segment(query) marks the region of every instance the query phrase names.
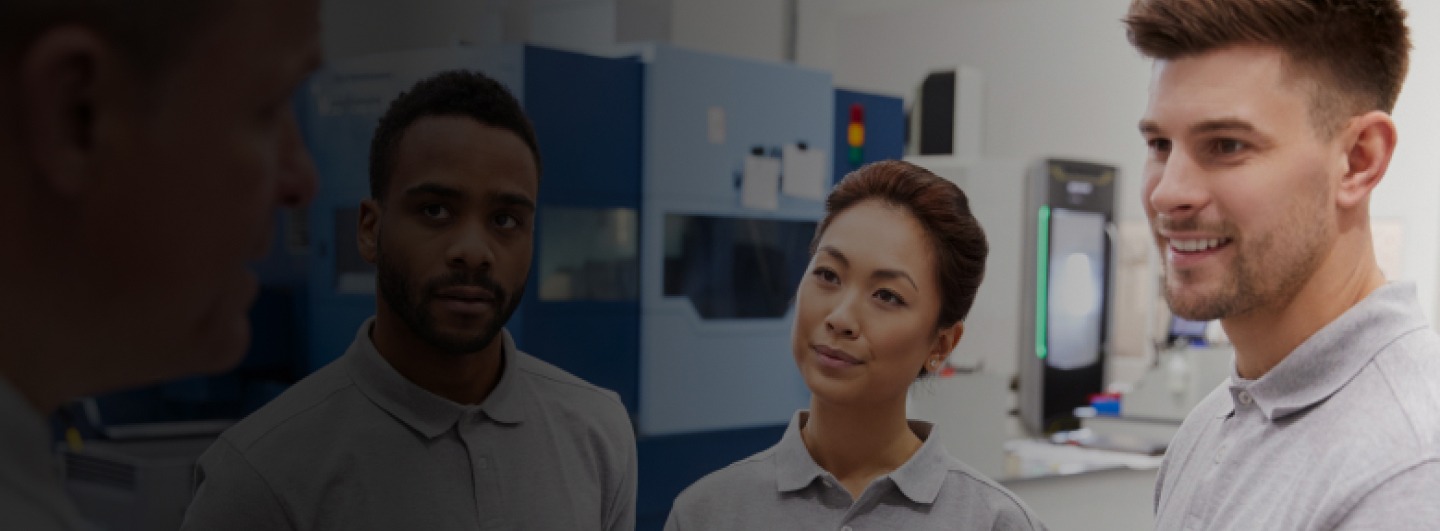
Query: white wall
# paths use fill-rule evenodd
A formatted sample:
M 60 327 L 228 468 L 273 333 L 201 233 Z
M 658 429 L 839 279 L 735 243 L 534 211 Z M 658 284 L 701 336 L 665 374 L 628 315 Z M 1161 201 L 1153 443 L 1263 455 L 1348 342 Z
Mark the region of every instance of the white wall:
M 332 60 L 393 51 L 450 46 L 461 40 L 477 44 L 500 42 L 505 32 L 504 12 L 512 0 L 411 0 L 404 2 L 389 0 L 327 0 L 322 3 L 322 42 L 326 59 Z
M 776 0 L 672 0 L 671 43 L 682 47 L 740 57 L 778 62 L 784 61 L 786 8 L 785 2 Z
M 795 63 L 801 66 L 833 72 L 838 60 L 839 34 L 840 19 L 842 12 L 836 0 L 797 0 L 796 45 Z
M 1405 222 L 1405 245 L 1401 278 L 1416 282 L 1423 307 L 1433 320 L 1436 316 L 1437 272 L 1440 268 L 1440 214 L 1435 206 L 1440 202 L 1440 3 L 1429 0 L 1410 0 L 1402 2 L 1408 11 L 1414 49 L 1411 54 L 1409 75 L 1394 112 L 1399 135 L 1399 143 L 1387 175 L 1372 196 L 1371 205 L 1372 219 L 1397 219 Z
M 927 4 L 888 13 L 869 13 L 841 17 L 838 58 L 834 72 L 837 86 L 909 96 L 928 70 L 964 65 L 979 68 L 985 80 L 982 157 L 1011 160 L 1037 160 L 1043 157 L 1066 156 L 1116 164 L 1121 167 L 1119 219 L 1141 219 L 1138 176 L 1146 152 L 1135 127 L 1146 102 L 1149 68 L 1127 43 L 1119 20 L 1130 0 L 1093 0 L 1082 2 L 1063 0 L 1016 0 L 1005 2 L 965 2 L 940 5 Z
M 544 2 L 537 2 L 529 11 L 528 29 L 525 41 L 555 48 L 579 51 L 605 49 L 616 43 L 616 3 L 612 0 L 595 1 L 591 0 L 574 1 L 560 0 L 548 0 Z
M 322 3 L 322 38 L 326 59 L 333 60 L 385 52 L 454 46 L 461 42 L 479 47 L 504 42 L 526 42 L 554 48 L 601 54 L 614 50 L 617 11 L 615 0 L 409 0 L 402 2 L 391 0 L 328 0 Z

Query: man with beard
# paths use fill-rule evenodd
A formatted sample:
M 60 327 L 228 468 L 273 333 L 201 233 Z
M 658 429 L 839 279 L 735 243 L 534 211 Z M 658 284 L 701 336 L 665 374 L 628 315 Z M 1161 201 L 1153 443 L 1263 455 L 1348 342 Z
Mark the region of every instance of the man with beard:
M 450 71 L 423 80 L 394 101 L 380 121 L 371 145 L 371 198 L 362 202 L 357 242 L 363 256 L 378 267 L 377 315 L 363 324 L 345 355 L 302 381 L 230 430 L 202 457 L 197 475 L 198 491 L 186 517 L 186 529 L 467 529 L 634 529 L 636 462 L 633 431 L 619 398 L 518 350 L 503 326 L 518 305 L 531 263 L 540 160 L 532 127 L 515 99 L 498 83 L 478 73 Z
M 1158 528 L 1223 530 L 1440 529 L 1440 507 L 1433 494 L 1440 489 L 1440 342 L 1418 304 L 1413 284 L 1388 283 L 1377 265 L 1370 232 L 1369 197 L 1384 175 L 1398 137 L 1391 112 L 1405 75 L 1410 45 L 1404 12 L 1395 0 L 1135 0 L 1126 19 L 1131 43 L 1154 62 L 1149 103 L 1139 127 L 1150 149 L 1144 176 L 1144 206 L 1163 258 L 1165 296 L 1176 315 L 1195 320 L 1219 319 L 1235 347 L 1235 372 L 1192 411 L 1171 443 L 1158 479 L 1155 501 Z

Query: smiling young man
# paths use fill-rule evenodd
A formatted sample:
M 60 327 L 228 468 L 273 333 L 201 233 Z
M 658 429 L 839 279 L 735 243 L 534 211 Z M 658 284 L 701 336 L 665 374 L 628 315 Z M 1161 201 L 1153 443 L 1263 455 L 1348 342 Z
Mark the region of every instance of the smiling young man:
M 1149 103 L 1139 127 L 1151 151 L 1145 168 L 1144 205 L 1163 259 L 1165 296 L 1176 315 L 1195 320 L 1219 319 L 1236 348 L 1235 373 L 1196 407 L 1173 440 L 1160 473 L 1155 499 L 1158 529 L 1435 529 L 1440 526 L 1440 504 L 1433 503 L 1440 477 L 1440 342 L 1422 313 L 1412 285 L 1386 282 L 1375 261 L 1369 223 L 1369 197 L 1384 175 L 1398 136 L 1390 115 L 1406 73 L 1409 42 L 1404 12 L 1395 0 L 1135 0 L 1126 19 L 1131 44 L 1154 61 Z
M 278 206 L 304 204 L 314 191 L 314 175 L 289 106 L 292 91 L 319 62 L 319 3 L 312 0 L 136 0 L 130 1 L 0 0 L 0 269 L 0 528 L 32 530 L 71 529 L 86 527 L 53 471 L 47 416 L 68 400 L 188 375 L 226 370 L 241 360 L 249 341 L 248 313 L 257 281 L 246 265 L 268 250 L 269 222 Z
M 540 163 L 535 136 L 518 102 L 496 82 L 477 73 L 452 71 L 423 80 L 394 101 L 376 129 L 371 152 L 371 198 L 362 203 L 357 243 L 363 256 L 378 267 L 377 315 L 362 325 L 343 357 L 302 381 L 227 432 L 201 459 L 196 498 L 187 514 L 185 529 L 317 529 L 378 530 L 569 529 L 632 530 L 635 524 L 636 455 L 633 430 L 619 398 L 518 350 L 503 326 L 518 306 L 531 264 Z

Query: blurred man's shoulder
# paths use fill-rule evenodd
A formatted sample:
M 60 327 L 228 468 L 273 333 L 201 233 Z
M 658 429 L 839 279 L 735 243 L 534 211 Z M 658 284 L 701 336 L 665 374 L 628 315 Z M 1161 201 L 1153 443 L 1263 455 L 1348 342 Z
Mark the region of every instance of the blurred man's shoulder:
M 323 416 L 335 421 L 335 408 L 342 405 L 350 395 L 358 392 L 349 373 L 345 358 L 340 358 L 299 381 L 268 403 L 249 415 L 227 430 L 222 437 L 242 453 L 264 439 L 278 436 L 288 438 L 287 434 L 298 431 L 302 432 L 322 429 L 333 422 L 312 422 L 314 416 Z

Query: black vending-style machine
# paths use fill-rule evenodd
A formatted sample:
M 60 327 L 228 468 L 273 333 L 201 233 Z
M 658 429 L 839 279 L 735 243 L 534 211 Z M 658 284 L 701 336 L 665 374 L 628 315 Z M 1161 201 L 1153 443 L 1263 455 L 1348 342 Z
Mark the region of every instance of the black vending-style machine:
M 1019 398 L 1022 421 L 1034 433 L 1048 433 L 1075 427 L 1074 408 L 1090 405 L 1090 397 L 1103 391 L 1112 279 L 1112 241 L 1117 167 L 1081 161 L 1049 159 L 1037 166 L 1027 178 L 1025 268 L 1019 367 Z

